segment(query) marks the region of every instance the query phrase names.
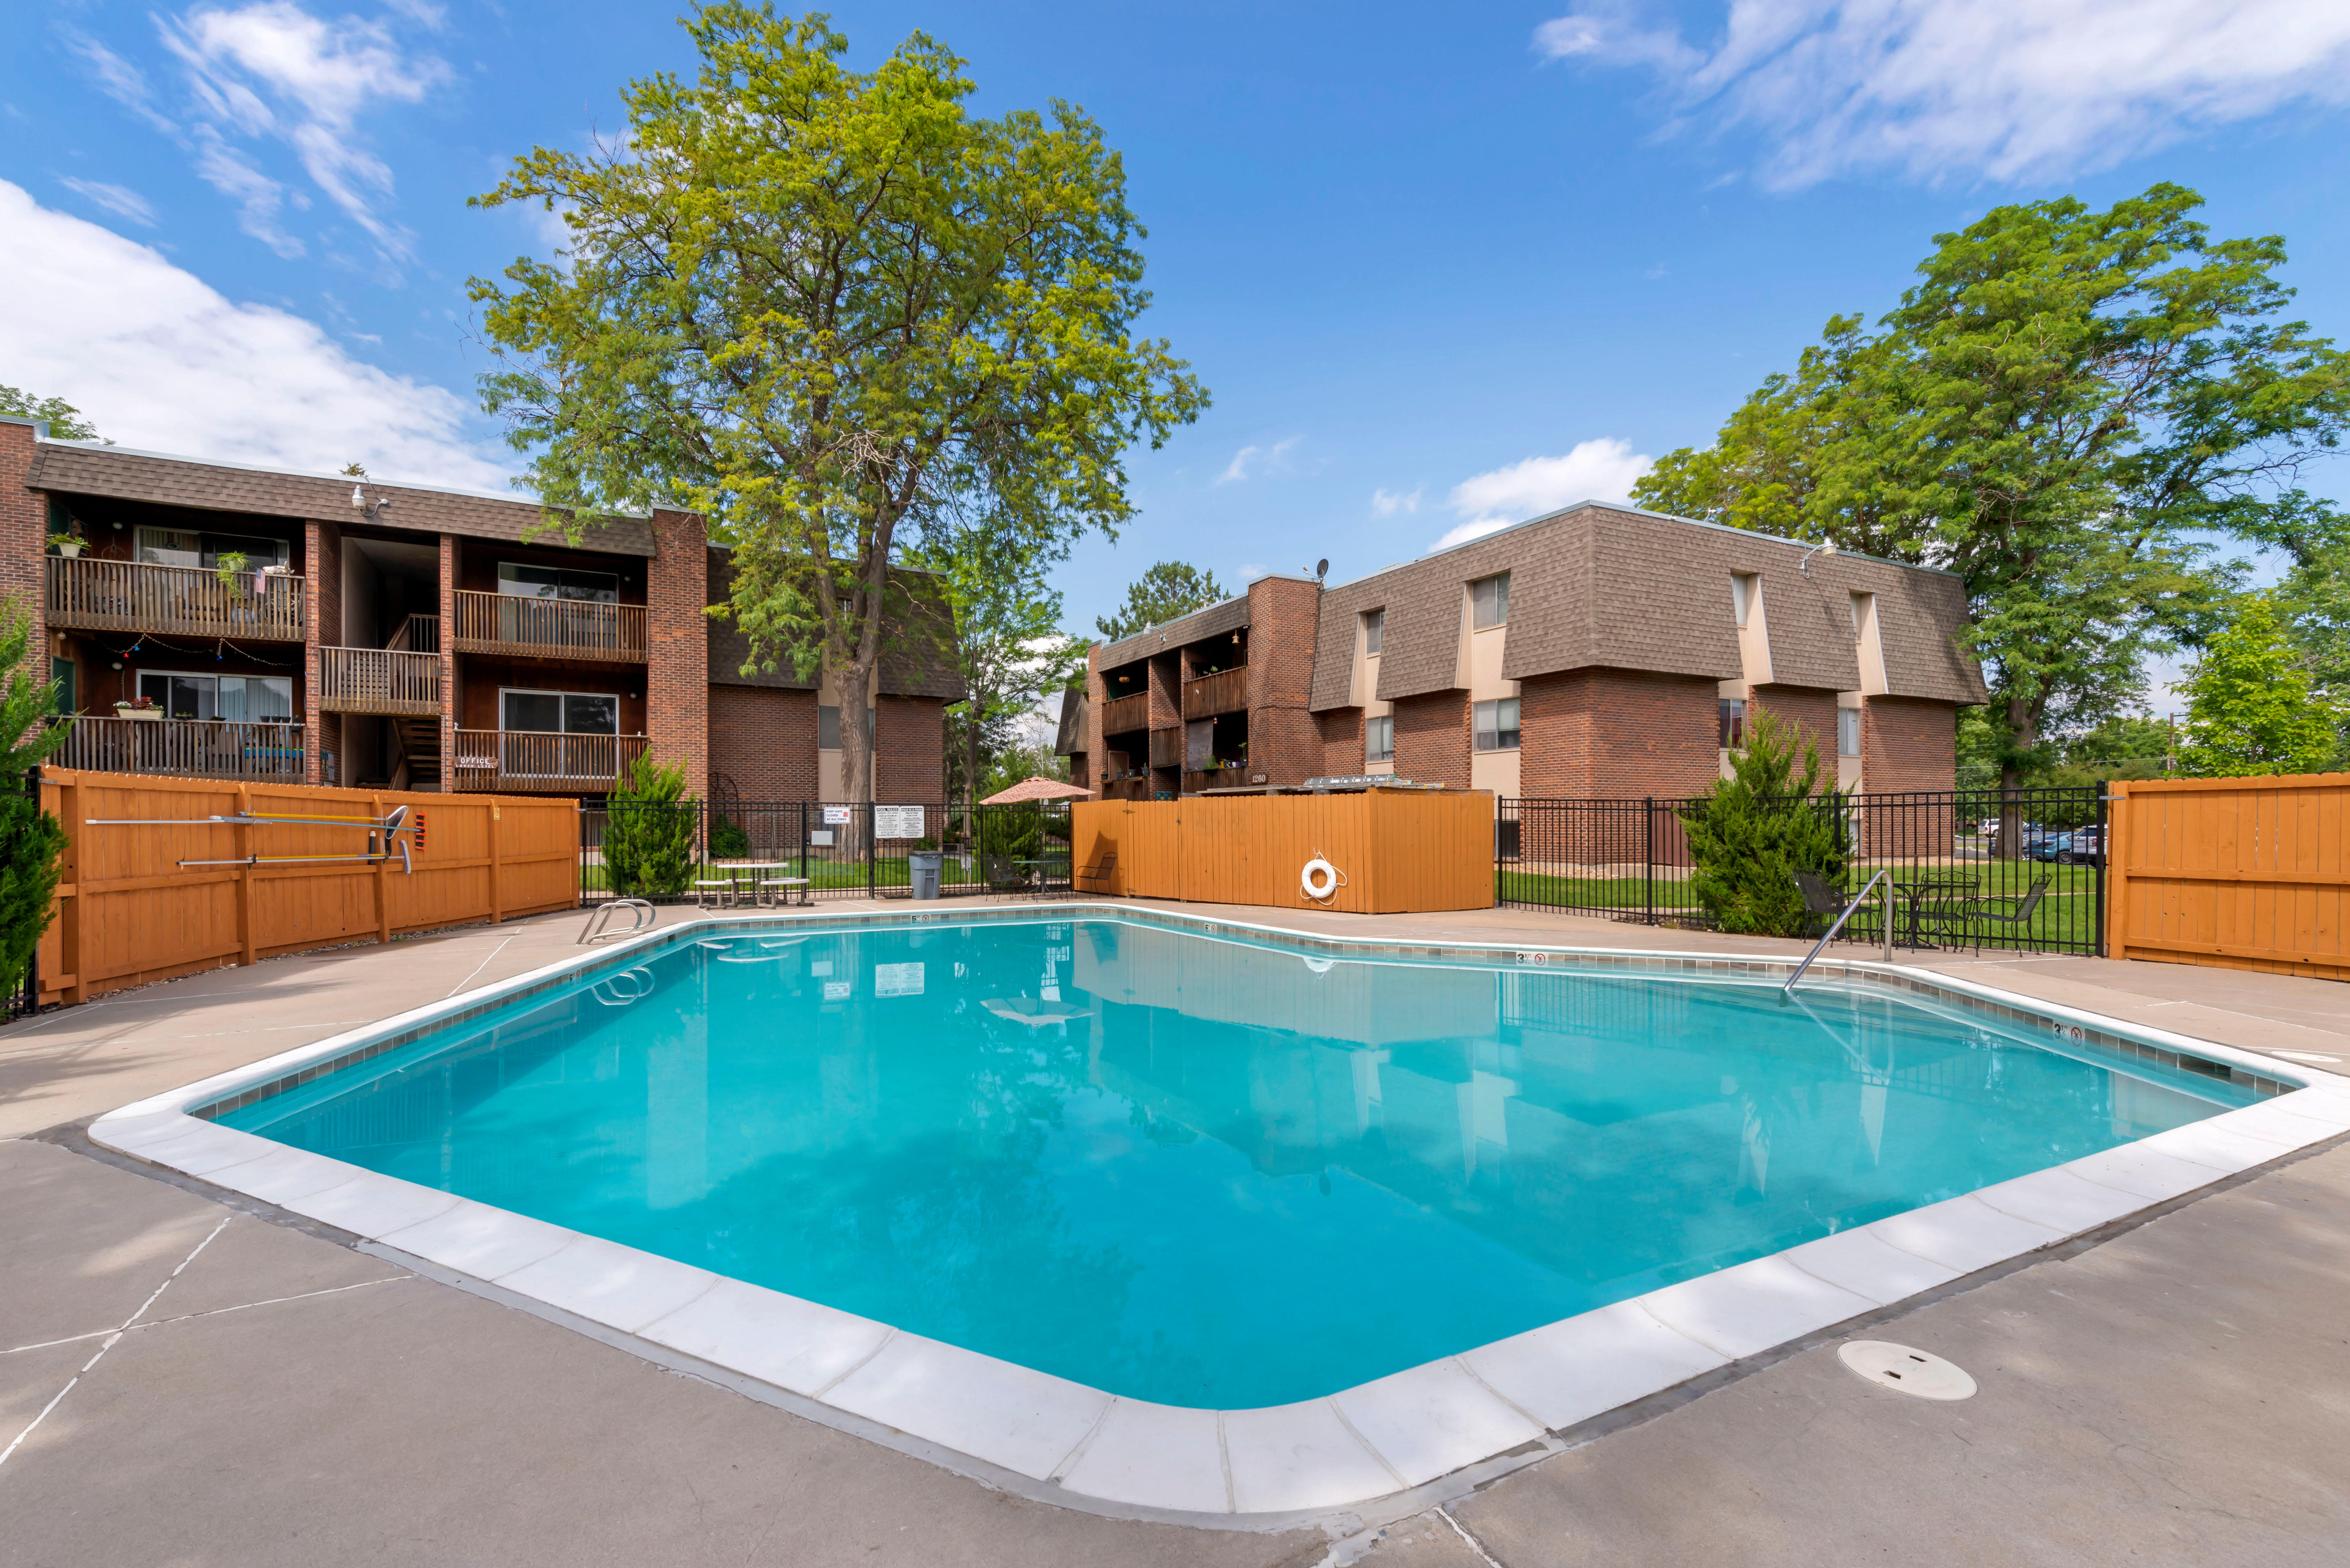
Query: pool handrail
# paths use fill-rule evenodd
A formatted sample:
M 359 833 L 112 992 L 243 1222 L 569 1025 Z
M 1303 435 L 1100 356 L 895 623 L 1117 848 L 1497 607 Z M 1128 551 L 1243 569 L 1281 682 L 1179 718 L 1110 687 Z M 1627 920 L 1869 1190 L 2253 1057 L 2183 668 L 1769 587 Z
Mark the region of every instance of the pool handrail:
M 1884 940 L 1888 962 L 1890 959 L 1892 923 L 1892 896 L 1889 867 L 1876 872 L 1839 914 L 1827 931 L 1820 938 L 1783 986 L 1783 995 L 1791 997 L 1793 989 L 1822 950 L 1835 936 L 1851 916 L 1880 881 L 1886 882 Z
M 659 910 L 649 900 L 630 898 L 602 902 L 592 911 L 575 945 L 583 945 L 630 936 L 657 924 Z M 608 929 L 617 911 L 626 908 L 631 915 L 631 925 L 624 929 Z

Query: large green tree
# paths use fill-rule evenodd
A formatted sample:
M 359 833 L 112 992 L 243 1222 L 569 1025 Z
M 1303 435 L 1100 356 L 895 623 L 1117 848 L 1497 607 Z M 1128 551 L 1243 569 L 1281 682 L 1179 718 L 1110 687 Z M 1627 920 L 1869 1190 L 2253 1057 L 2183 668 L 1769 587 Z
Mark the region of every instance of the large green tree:
M 2287 625 L 2269 594 L 2251 594 L 2241 598 L 2230 621 L 2213 637 L 2183 684 L 2189 711 L 2180 758 L 2183 772 L 2202 776 L 2312 773 L 2324 770 L 2336 757 L 2340 715 L 2325 697 L 2314 691 Z
M 0 596 L 0 998 L 14 993 L 52 916 L 66 834 L 55 815 L 46 812 L 27 787 L 27 777 L 68 739 L 68 725 L 44 726 L 55 711 L 57 691 L 54 681 L 34 680 L 30 672 L 31 614 L 14 596 Z
M 2241 571 L 2211 541 L 2278 547 L 2314 559 L 2350 533 L 2344 517 L 2297 487 L 2302 465 L 2338 446 L 2350 414 L 2350 356 L 2282 315 L 2293 293 L 2275 278 L 2286 257 L 2281 237 L 2216 240 L 2192 216 L 2201 198 L 2171 184 L 2098 211 L 2071 198 L 1998 208 L 1961 232 L 1939 235 L 1916 284 L 1873 327 L 1840 316 L 1790 373 L 1773 377 L 1727 421 L 1711 448 L 1671 452 L 1634 490 L 1643 505 L 1955 571 L 1970 598 L 1973 646 L 1987 664 L 2002 785 L 2021 783 L 2055 725 L 2091 726 L 2122 710 L 2137 691 L 2144 650 L 2161 642 L 2197 644 L 2218 621 Z
M 589 152 L 537 148 L 480 203 L 538 202 L 561 214 L 569 243 L 555 262 L 524 259 L 472 289 L 504 369 L 484 379 L 484 406 L 504 415 L 553 519 L 667 504 L 699 510 L 736 549 L 731 610 L 761 664 L 829 672 L 840 691 L 865 691 L 891 634 L 890 563 L 964 517 L 1047 557 L 1092 527 L 1111 533 L 1131 514 L 1123 453 L 1195 418 L 1207 394 L 1166 343 L 1134 333 L 1147 303 L 1140 226 L 1128 206 L 1121 161 L 1077 108 L 973 116 L 963 61 L 917 32 L 869 72 L 847 66 L 847 41 L 816 15 L 794 22 L 765 7 L 699 5 L 684 20 L 701 57 L 692 80 L 656 74 L 625 88 L 626 132 Z M 871 738 L 852 723 L 842 728 L 844 785 L 853 799 L 870 796 Z
M 956 657 L 966 695 L 953 717 L 956 765 L 962 799 L 981 798 L 987 763 L 1013 745 L 1013 727 L 1048 693 L 1061 691 L 1085 663 L 1084 647 L 1062 632 L 1063 594 L 1050 583 L 1055 559 L 1005 531 L 983 526 L 965 529 L 911 556 L 914 563 L 936 573 L 953 614 Z
M 1104 640 L 1115 641 L 1222 600 L 1227 595 L 1211 571 L 1204 571 L 1180 561 L 1163 561 L 1155 564 L 1128 587 L 1125 602 L 1112 617 L 1097 618 L 1097 626 Z
M 83 418 L 78 409 L 58 397 L 41 399 L 14 387 L 0 385 L 0 413 L 47 421 L 52 439 L 76 441 L 95 441 L 100 439 L 94 426 Z

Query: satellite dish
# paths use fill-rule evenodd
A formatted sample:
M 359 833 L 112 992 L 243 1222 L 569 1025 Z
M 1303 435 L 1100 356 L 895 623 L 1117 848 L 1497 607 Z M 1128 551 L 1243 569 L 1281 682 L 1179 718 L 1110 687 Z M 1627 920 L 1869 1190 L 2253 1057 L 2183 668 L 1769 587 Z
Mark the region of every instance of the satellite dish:
M 1315 574 L 1318 578 L 1326 576 L 1329 566 L 1327 557 L 1317 560 Z

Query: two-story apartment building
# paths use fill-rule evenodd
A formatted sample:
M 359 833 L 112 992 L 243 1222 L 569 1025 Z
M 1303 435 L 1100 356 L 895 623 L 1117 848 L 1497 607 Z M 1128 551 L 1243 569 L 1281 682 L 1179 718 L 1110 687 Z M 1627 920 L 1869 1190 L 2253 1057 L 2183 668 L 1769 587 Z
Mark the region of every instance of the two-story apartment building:
M 725 598 L 731 566 L 695 514 L 664 511 L 585 526 L 576 543 L 544 529 L 541 508 L 524 499 L 276 471 L 49 439 L 37 421 L 0 417 L 0 587 L 33 607 L 37 643 L 74 728 L 56 763 L 107 771 L 426 790 L 601 795 L 639 753 L 685 766 L 690 792 L 764 800 L 840 800 L 836 680 L 752 671 L 741 637 L 704 610 Z M 943 707 L 961 697 L 948 615 L 924 576 L 906 575 L 907 625 L 861 704 L 877 736 L 876 794 L 884 801 L 936 802 L 943 791 Z
M 1845 790 L 1886 793 L 1954 787 L 1956 710 L 1987 701 L 1980 667 L 1960 642 L 1968 613 L 1959 580 L 1945 573 L 1629 508 L 1586 503 L 1339 586 L 1291 576 L 1263 577 L 1236 597 L 1091 651 L 1084 701 L 1066 705 L 1060 743 L 1077 782 L 1107 797 L 1150 798 L 1221 788 L 1295 785 L 1313 776 L 1385 774 L 1532 798 L 1683 796 L 1722 776 L 1752 714 L 1766 708 L 1808 734 Z

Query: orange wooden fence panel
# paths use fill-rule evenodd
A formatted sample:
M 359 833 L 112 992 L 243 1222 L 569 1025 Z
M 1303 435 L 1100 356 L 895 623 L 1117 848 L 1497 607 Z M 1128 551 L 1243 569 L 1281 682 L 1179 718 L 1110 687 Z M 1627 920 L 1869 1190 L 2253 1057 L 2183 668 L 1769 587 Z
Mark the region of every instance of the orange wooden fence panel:
M 1116 868 L 1107 883 L 1080 877 L 1080 890 L 1180 900 L 1375 913 L 1403 913 L 1492 907 L 1494 897 L 1492 849 L 1494 799 L 1488 792 L 1371 792 L 1355 794 L 1190 797 L 1171 802 L 1087 801 L 1072 807 L 1076 864 L 1082 869 L 1115 855 Z M 1328 860 L 1346 878 L 1331 899 L 1308 898 L 1300 884 L 1303 867 L 1316 857 Z
M 2110 821 L 2108 954 L 2350 981 L 2350 844 L 2345 844 L 2345 817 L 2350 817 L 2350 774 L 2328 774 L 2115 783 Z
M 381 792 L 232 781 L 179 779 L 46 768 L 42 799 L 68 836 L 56 916 L 38 950 L 43 1001 L 80 1002 L 99 993 L 306 948 L 577 906 L 577 803 L 567 798 Z M 400 805 L 410 807 L 412 874 L 389 864 L 331 859 L 308 865 L 182 866 L 180 862 L 278 857 L 362 855 L 370 836 L 358 826 L 232 826 L 194 820 L 236 814 L 381 816 Z M 104 826 L 127 820 L 162 825 Z

